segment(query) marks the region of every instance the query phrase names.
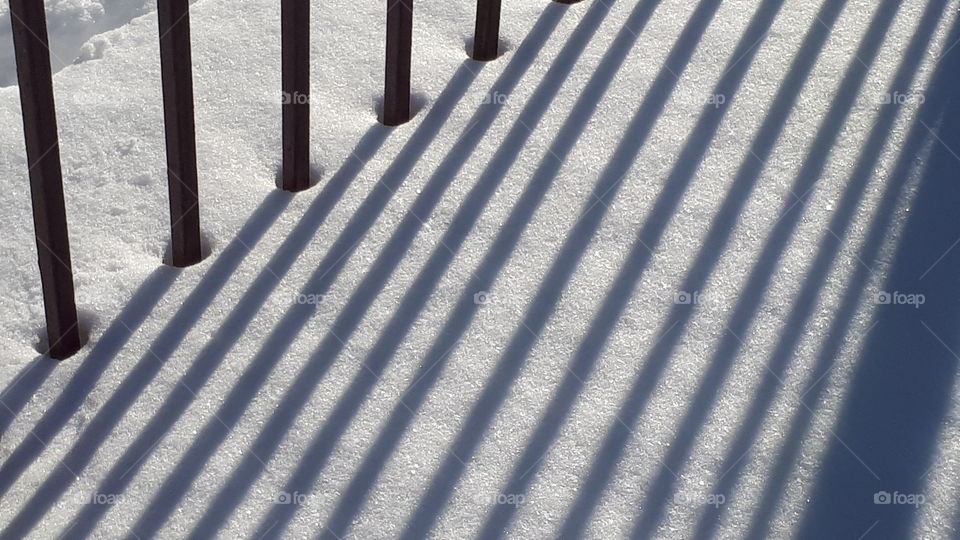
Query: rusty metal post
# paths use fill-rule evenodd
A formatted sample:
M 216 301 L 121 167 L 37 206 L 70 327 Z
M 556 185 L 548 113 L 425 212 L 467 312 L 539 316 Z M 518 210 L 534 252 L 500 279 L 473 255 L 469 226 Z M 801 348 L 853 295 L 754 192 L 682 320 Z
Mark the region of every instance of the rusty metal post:
M 309 0 L 281 0 L 282 63 L 282 143 L 283 147 L 282 190 L 294 192 L 305 190 L 310 186 L 310 172 L 309 168 L 310 150 L 310 108 L 309 104 L 310 88 L 310 37 Z
M 488 61 L 497 58 L 498 52 L 501 5 L 501 0 L 478 0 L 477 6 L 475 32 L 472 58 L 479 61 Z
M 75 298 L 63 188 L 48 38 L 43 0 L 10 0 L 10 11 L 22 109 L 38 257 L 44 303 L 49 356 L 56 359 L 65 359 L 80 350 L 81 342 Z
M 389 126 L 394 126 L 407 122 L 410 118 L 411 61 L 412 41 L 413 0 L 387 0 L 386 64 L 385 75 L 385 89 L 383 111 L 383 123 Z
M 177 267 L 185 267 L 201 261 L 200 221 L 199 208 L 192 75 L 192 66 L 188 0 L 158 0 L 158 13 L 160 37 L 160 52 L 166 138 L 168 182 L 172 242 L 172 264 Z

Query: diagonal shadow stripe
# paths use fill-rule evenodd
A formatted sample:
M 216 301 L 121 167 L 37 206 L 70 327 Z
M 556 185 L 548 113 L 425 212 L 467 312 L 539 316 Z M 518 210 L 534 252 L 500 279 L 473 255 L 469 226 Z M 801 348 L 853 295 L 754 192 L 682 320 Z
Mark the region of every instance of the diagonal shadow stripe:
M 802 443 L 807 437 L 811 424 L 815 417 L 814 412 L 827 387 L 824 380 L 845 344 L 849 325 L 853 321 L 870 281 L 871 273 L 869 268 L 860 265 L 851 279 L 837 310 L 837 314 L 826 334 L 827 338 L 817 355 L 817 361 L 803 394 L 802 402 L 805 406 L 799 407 L 787 433 L 786 442 L 777 455 L 775 465 L 764 486 L 759 506 L 752 517 L 747 538 L 758 539 L 768 538 L 771 520 L 797 462 Z M 930 138 L 928 130 L 917 122 L 908 137 L 899 160 L 893 169 L 889 186 L 876 212 L 875 222 L 870 228 L 870 233 L 857 257 L 865 262 L 877 260 L 889 230 L 917 157 L 923 155 L 925 146 L 935 144 Z M 921 117 L 932 118 L 933 107 L 926 107 Z
M 839 202 L 816 255 L 809 274 L 797 296 L 781 336 L 767 365 L 768 369 L 734 438 L 719 468 L 722 475 L 709 493 L 723 495 L 730 500 L 736 483 L 747 462 L 743 457 L 751 450 L 766 416 L 767 411 L 777 394 L 808 320 L 813 313 L 819 292 L 824 286 L 856 214 L 856 210 L 878 163 L 902 108 L 890 105 L 881 110 L 853 170 L 847 187 Z M 933 0 L 928 4 L 889 88 L 890 95 L 911 88 L 946 4 L 946 0 Z M 703 538 L 711 535 L 727 505 L 709 505 L 700 516 L 694 537 Z M 828 340 L 841 340 L 847 333 L 834 327 L 826 333 Z M 870 273 L 869 268 L 861 267 L 857 270 Z M 824 369 L 816 368 L 813 373 L 822 373 Z M 873 257 L 857 259 L 869 262 Z M 838 312 L 838 316 L 846 312 L 842 307 Z M 880 212 L 887 215 L 893 212 Z
M 277 327 L 226 399 L 223 405 L 179 463 L 134 528 L 141 535 L 152 535 L 163 523 L 185 494 L 196 477 L 242 415 L 271 370 L 291 338 L 291 327 L 295 336 L 312 310 L 309 306 L 302 309 L 295 308 Z M 446 160 L 444 172 L 455 171 L 445 176 L 436 176 L 418 196 L 366 279 L 333 326 L 338 330 L 327 337 L 327 342 L 335 338 L 340 345 L 343 338 L 350 335 L 409 247 L 423 223 L 421 216 L 429 215 L 438 202 L 463 159 L 462 150 L 476 146 L 475 141 L 467 145 L 462 144 L 451 152 L 457 157 Z M 291 394 L 298 402 L 310 396 L 309 391 L 322 377 L 339 351 L 314 355 L 294 384 L 302 392 L 291 392 L 274 414 L 275 420 L 268 422 L 270 435 L 275 436 L 272 449 L 262 448 L 249 454 L 261 467 L 269 457 L 302 404 L 291 405 Z M 528 43 L 522 54 L 516 56 L 501 81 L 518 80 L 527 69 L 535 54 L 529 47 L 540 47 Z M 476 63 L 466 62 L 460 68 L 451 86 L 465 89 L 478 73 L 470 67 Z M 213 506 L 226 506 L 223 495 L 229 496 L 234 507 L 246 489 L 234 487 L 218 494 Z M 205 514 L 219 521 L 213 528 L 217 528 L 232 510 L 227 508 Z M 542 18 L 545 24 L 555 24 L 560 20 L 549 8 Z M 484 132 L 471 123 L 471 137 L 480 137 Z M 488 126 L 497 115 L 479 115 Z M 304 288 L 312 294 L 325 287 L 309 285 Z M 200 527 L 208 527 L 202 520 Z M 244 479 L 252 482 L 253 477 Z
M 199 390 L 203 386 L 249 324 L 280 281 L 313 238 L 317 230 L 352 181 L 381 146 L 391 130 L 378 124 L 369 129 L 348 160 L 331 179 L 297 225 L 241 298 L 236 307 L 213 336 L 134 442 L 127 448 L 98 487 L 98 492 L 121 494 L 162 438 L 185 412 Z M 399 184 L 434 137 L 472 80 L 472 76 L 468 72 L 451 83 L 402 149 L 388 170 L 389 180 L 381 181 L 359 207 L 306 286 L 304 294 L 323 294 L 334 280 L 359 241 L 379 215 Z M 247 371 L 239 383 L 242 390 L 253 374 L 265 377 L 315 310 L 311 306 L 297 304 L 286 314 L 281 325 L 283 330 L 274 332 L 265 347 L 276 347 L 269 352 L 270 366 L 258 365 L 259 370 Z M 88 534 L 108 508 L 103 505 L 87 505 L 74 520 L 69 529 L 71 534 Z M 246 398 L 237 391 L 231 396 L 232 404 Z M 231 410 L 225 417 L 233 420 L 234 414 Z M 243 411 L 238 408 L 237 419 Z
M 45 381 L 60 362 L 50 358 L 46 354 L 37 357 L 25 366 L 21 370 L 10 382 L 0 395 L 0 439 L 5 434 L 7 429 Z
M 750 328 L 781 257 L 786 249 L 801 218 L 808 199 L 803 197 L 799 202 L 786 201 L 785 213 L 775 225 L 763 247 L 760 256 L 726 325 L 727 329 L 715 351 L 707 363 L 708 367 L 681 422 L 660 469 L 646 495 L 642 511 L 631 535 L 635 538 L 648 538 L 653 536 L 674 490 L 675 483 L 687 463 L 689 455 L 743 344 L 741 338 Z M 845 74 L 837 94 L 827 112 L 792 188 L 792 193 L 806 194 L 812 191 L 822 174 L 830 154 L 846 121 L 886 35 L 900 6 L 900 0 L 884 0 L 878 8 Z M 677 326 L 681 328 L 687 323 L 686 319 Z M 682 290 L 701 290 L 696 288 Z
M 867 337 L 849 379 L 834 430 L 837 435 L 825 451 L 797 534 L 798 538 L 846 537 L 859 534 L 876 523 L 872 537 L 907 538 L 919 533 L 913 527 L 919 507 L 887 500 L 888 504 L 877 504 L 876 495 L 880 491 L 915 495 L 924 494 L 924 475 L 931 470 L 938 440 L 952 402 L 958 370 L 958 327 L 960 323 L 960 251 L 951 248 L 960 236 L 956 210 L 960 202 L 957 150 L 960 146 L 960 52 L 955 51 L 943 59 L 925 91 L 926 99 L 915 126 L 923 152 L 902 155 L 904 161 L 913 161 L 915 169 L 908 167 L 901 170 L 915 188 L 898 197 L 900 209 L 909 204 L 909 215 L 896 238 L 898 242 L 884 284 L 885 291 L 923 295 L 923 305 L 881 304 L 875 310 L 876 329 Z M 960 38 L 960 19 L 954 17 L 947 45 Z M 855 464 L 862 459 L 877 471 L 873 477 Z M 903 177 L 893 176 L 893 184 L 902 183 Z
M 235 470 L 191 534 L 195 537 L 205 537 L 214 533 L 230 515 L 261 472 L 310 396 L 314 388 L 341 350 L 410 246 L 423 223 L 421 215 L 429 215 L 452 180 L 465 158 L 497 116 L 497 111 L 477 110 L 464 134 L 415 201 L 362 282 L 348 301 L 344 310 L 333 323 L 333 327 L 299 374 L 248 453 Z M 561 12 L 548 8 L 535 26 L 537 38 L 523 43 L 495 85 L 512 88 L 527 70 L 541 47 L 560 19 Z M 209 447 L 197 445 L 187 455 L 168 481 L 176 496 L 181 496 L 188 484 L 200 471 L 204 459 L 208 458 Z M 165 505 L 171 494 L 168 490 L 155 499 Z M 222 430 L 219 423 L 211 421 L 209 428 L 214 432 Z M 468 62 L 463 66 L 475 64 Z
M 729 61 L 711 95 L 727 95 L 728 101 L 723 108 L 707 105 L 691 132 L 693 134 L 677 160 L 674 171 L 666 185 L 679 196 L 685 191 L 707 152 L 721 122 L 733 101 L 760 45 L 765 39 L 770 27 L 783 5 L 783 0 L 766 0 L 758 8 L 734 50 Z M 535 477 L 539 467 L 558 434 L 582 388 L 594 369 L 599 349 L 593 341 L 586 341 L 579 349 L 516 465 L 504 489 L 498 492 L 515 496 L 524 494 Z M 520 364 L 533 345 L 536 334 L 546 323 L 546 315 L 551 313 L 580 256 L 599 224 L 602 213 L 613 199 L 612 192 L 601 205 L 591 207 L 599 214 L 589 226 L 587 219 L 582 222 L 589 229 L 572 233 L 568 244 L 556 259 L 540 293 L 530 310 L 527 318 L 508 349 L 513 355 L 504 357 L 503 363 Z M 504 534 L 513 516 L 519 508 L 515 505 L 499 504 L 493 506 L 478 538 L 497 538 Z M 595 322 L 611 328 L 619 314 L 613 319 L 605 317 Z M 647 244 L 651 252 L 656 249 L 657 244 Z M 611 314 L 606 311 L 600 311 L 601 316 Z
M 143 302 L 129 305 L 130 317 L 117 318 L 124 323 L 122 328 L 114 327 L 109 335 L 105 334 L 77 370 L 54 404 L 47 410 L 32 431 L 0 467 L 0 497 L 6 492 L 77 411 L 108 365 L 127 341 L 129 336 L 148 314 L 155 302 L 150 302 L 151 298 L 142 298 Z M 246 251 L 236 239 L 228 245 L 212 265 L 207 273 L 155 341 L 163 346 L 158 352 L 156 347 L 153 351 L 170 356 L 244 258 Z M 256 242 L 280 213 L 285 202 L 271 198 L 257 209 L 237 235 L 249 244 Z M 143 357 L 125 382 L 149 380 L 148 372 L 155 372 L 159 367 L 153 357 Z M 126 401 L 132 401 L 140 391 L 125 393 Z M 118 401 L 109 401 L 110 405 L 117 405 Z M 119 391 L 127 386 L 121 384 Z M 108 414 L 116 414 L 115 409 Z
M 19 536 L 29 531 L 75 480 L 77 475 L 91 460 L 96 450 L 164 364 L 161 358 L 169 358 L 244 258 L 250 245 L 256 244 L 280 214 L 290 198 L 277 193 L 267 197 L 220 255 L 158 336 L 150 352 L 141 359 L 86 427 L 76 442 L 13 520 L 5 528 L 0 537 Z M 7 490 L 45 446 L 39 438 L 28 438 L 11 458 L 0 467 L 0 478 L 3 490 Z M 70 418 L 64 411 L 57 411 L 57 431 Z M 100 339 L 106 348 L 118 348 L 118 343 L 112 339 Z M 44 427 L 44 441 L 57 433 Z M 139 309 L 153 305 L 145 302 Z M 78 376 L 82 375 L 84 366 L 80 366 Z M 134 329 L 124 327 L 130 334 Z M 71 391 L 68 385 L 64 393 Z
M 631 120 L 593 192 L 613 197 L 651 132 L 704 34 L 720 5 L 719 1 L 705 0 L 698 3 L 670 51 L 664 64 L 652 83 L 649 91 Z M 492 413 L 504 399 L 508 388 L 523 363 L 526 335 L 523 342 L 514 341 L 492 375 L 467 418 L 463 429 L 452 444 L 403 533 L 403 538 L 419 538 L 428 534 L 451 494 L 454 486 L 466 467 L 464 461 L 470 459 L 492 417 Z M 547 286 L 533 301 L 526 317 L 539 317 L 534 325 L 544 325 L 552 307 L 547 299 L 558 294 L 568 278 L 602 218 L 606 205 L 594 205 L 592 199 L 563 247 L 572 258 L 552 268 L 543 281 Z M 504 229 L 504 238 L 514 243 L 524 229 L 511 223 L 519 211 L 530 212 L 525 208 L 538 206 L 549 182 L 559 171 L 561 163 L 545 156 L 531 183 L 532 189 L 525 192 Z M 583 131 L 590 116 L 576 111 L 579 106 L 589 106 L 587 101 L 579 103 L 556 139 L 550 153 L 566 156 Z M 401 399 L 405 409 L 397 409 L 409 422 L 443 369 L 433 368 Z M 506 258 L 495 245 L 476 273 L 482 290 L 489 290 Z M 466 290 L 457 311 L 477 309 L 470 292 Z M 616 66 L 629 49 L 615 49 L 608 60 Z M 445 346 L 452 333 L 445 330 L 436 345 Z M 599 72 L 600 81 L 613 76 L 614 72 Z M 597 99 L 590 94 L 598 92 L 584 92 L 585 99 Z M 627 37 L 617 45 L 625 46 L 631 42 Z M 451 321 L 456 325 L 458 318 L 456 312 Z
M 104 331 L 71 380 L 32 431 L 45 441 L 49 441 L 67 419 L 71 417 L 79 408 L 106 368 L 136 329 L 143 323 L 180 274 L 178 269 L 166 267 L 156 270 L 140 285 L 114 320 Z M 52 371 L 59 363 L 41 355 L 28 365 L 10 384 L 0 396 L 0 435 L 2 435 Z
M 413 286 L 402 301 L 400 308 L 363 364 L 364 370 L 357 375 L 312 443 L 291 482 L 300 487 L 289 487 L 294 491 L 308 492 L 340 437 L 377 381 L 403 336 L 413 323 L 447 266 L 454 256 L 525 143 L 526 139 L 548 109 L 558 90 L 606 14 L 607 4 L 598 2 L 583 18 L 536 90 L 521 113 L 520 118 L 511 129 L 454 218 L 450 227 Z M 277 504 L 270 515 L 283 516 L 275 519 L 268 516 L 262 526 L 272 535 L 279 535 L 296 510 L 296 506 Z M 337 354 L 343 345 L 342 335 L 335 331 L 319 349 L 324 352 L 324 344 L 330 348 L 329 354 Z M 367 287 L 361 285 L 357 290 L 363 292 Z M 490 126 L 485 120 L 483 130 Z M 562 9 L 551 4 L 553 10 Z
M 808 31 L 766 116 L 751 145 L 750 154 L 742 163 L 721 207 L 714 217 L 699 253 L 684 284 L 683 290 L 690 291 L 700 290 L 720 257 L 743 207 L 756 184 L 766 160 L 770 156 L 801 90 L 847 0 L 825 2 L 817 15 L 817 21 Z M 576 537 L 581 535 L 615 469 L 632 433 L 630 426 L 635 425 L 669 361 L 670 354 L 683 332 L 673 330 L 692 317 L 693 305 L 675 304 L 661 331 L 656 334 L 662 337 L 650 352 L 606 436 L 578 495 L 561 526 L 561 536 Z M 600 311 L 581 347 L 583 352 L 595 356 L 600 354 L 613 325 L 601 323 L 618 320 L 651 255 L 647 246 L 657 244 L 662 233 L 662 225 L 656 225 L 667 220 L 667 213 L 642 229 L 613 287 L 606 297 Z M 667 188 L 654 208 L 673 208 L 677 203 L 671 190 Z M 654 216 L 663 212 L 655 209 Z
M 228 281 L 234 271 L 277 219 L 293 196 L 279 191 L 270 194 L 227 247 L 214 262 L 144 355 L 96 415 L 71 448 L 56 470 L 52 472 L 4 531 L 29 531 L 76 479 L 76 475 L 86 467 L 99 447 L 181 343 Z M 361 166 L 350 161 L 336 174 L 320 193 L 298 226 L 271 261 L 272 272 L 279 268 L 289 268 L 310 239 L 312 235 L 332 209 Z M 167 401 L 138 440 L 157 435 L 164 419 L 172 417 L 175 409 L 188 403 Z M 365 134 L 354 154 L 372 154 L 382 144 L 386 131 L 379 127 Z M 216 347 L 228 347 L 239 335 L 231 332 L 242 325 L 242 321 L 231 319 L 234 326 L 223 326 L 213 337 L 214 345 L 208 345 L 204 351 L 209 352 Z M 219 364 L 216 356 L 201 364 L 194 364 L 185 379 L 192 381 L 201 379 Z M 255 284 L 255 290 L 262 292 L 273 285 L 260 278 Z M 191 390 L 181 384 L 178 390 Z M 0 477 L 6 479 L 1 468 Z

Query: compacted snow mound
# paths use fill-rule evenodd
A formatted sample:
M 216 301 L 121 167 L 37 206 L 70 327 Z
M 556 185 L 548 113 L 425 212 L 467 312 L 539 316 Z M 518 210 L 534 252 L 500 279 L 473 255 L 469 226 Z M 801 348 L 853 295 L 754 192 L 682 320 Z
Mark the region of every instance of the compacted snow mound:
M 54 71 L 58 71 L 68 65 L 97 58 L 101 55 L 108 42 L 102 40 L 85 46 L 90 38 L 103 32 L 116 28 L 145 13 L 155 4 L 149 0 L 48 0 L 46 4 L 48 33 L 51 51 L 51 61 Z M 3 2 L 0 6 L 0 86 L 10 86 L 16 84 L 16 67 L 12 48 L 11 16 L 8 2 Z

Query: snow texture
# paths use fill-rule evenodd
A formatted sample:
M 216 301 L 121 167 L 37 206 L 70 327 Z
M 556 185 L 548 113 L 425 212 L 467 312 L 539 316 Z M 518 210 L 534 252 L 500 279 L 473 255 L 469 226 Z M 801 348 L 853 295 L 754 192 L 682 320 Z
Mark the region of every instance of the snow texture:
M 569 6 L 538 0 L 504 1 L 501 58 L 485 64 L 467 60 L 474 2 L 415 2 L 413 81 L 417 114 L 407 125 L 386 129 L 375 120 L 382 82 L 383 4 L 340 0 L 312 3 L 312 152 L 320 184 L 296 196 L 275 189 L 280 153 L 280 2 L 197 0 L 191 8 L 202 224 L 212 256 L 185 271 L 162 266 L 169 231 L 155 6 L 144 0 L 47 0 L 47 8 L 75 281 L 87 344 L 77 356 L 58 364 L 39 355 L 43 318 L 8 7 L 0 5 L 0 314 L 0 526 L 7 537 L 438 537 L 692 537 L 943 538 L 960 535 L 960 393 L 957 389 L 958 318 L 956 190 L 949 181 L 960 131 L 947 79 L 956 54 L 958 0 L 588 0 Z

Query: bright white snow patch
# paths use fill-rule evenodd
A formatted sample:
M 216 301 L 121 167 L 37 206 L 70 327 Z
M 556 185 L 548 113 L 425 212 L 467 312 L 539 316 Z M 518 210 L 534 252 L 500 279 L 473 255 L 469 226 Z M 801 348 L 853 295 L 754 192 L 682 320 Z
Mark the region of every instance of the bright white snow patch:
M 730 318 L 745 297 L 757 299 L 710 404 L 656 530 L 661 537 L 688 537 L 725 472 L 719 468 L 766 373 L 765 364 L 779 342 L 863 147 L 927 2 L 901 2 L 846 116 L 827 114 L 881 1 L 848 1 L 785 110 L 776 109 L 790 68 L 827 3 L 786 0 L 741 67 L 734 56 L 755 12 L 772 0 L 664 0 L 645 16 L 649 2 L 589 0 L 570 6 L 531 0 L 503 2 L 504 57 L 484 65 L 464 58 L 473 23 L 473 2 L 416 2 L 413 84 L 422 108 L 410 124 L 389 130 L 376 123 L 375 107 L 382 85 L 383 3 L 336 0 L 312 3 L 312 145 L 321 184 L 297 196 L 278 192 L 280 27 L 276 0 L 201 0 L 191 6 L 202 220 L 213 254 L 199 266 L 178 272 L 160 265 L 167 239 L 166 186 L 156 16 L 146 0 L 54 0 L 47 3 L 77 298 L 91 341 L 78 356 L 54 367 L 35 358 L 43 320 L 7 5 L 0 6 L 0 157 L 0 315 L 0 385 L 19 377 L 36 386 L 4 420 L 0 456 L 12 471 L 0 502 L 0 527 L 37 518 L 30 534 L 41 539 L 87 528 L 105 538 L 146 531 L 179 538 L 213 521 L 224 538 L 250 537 L 278 517 L 289 537 L 312 537 L 339 518 L 358 539 L 400 535 L 415 516 L 429 515 L 434 536 L 471 538 L 497 508 L 513 505 L 508 532 L 529 539 L 556 535 L 579 497 L 609 432 L 616 432 L 643 373 L 657 374 L 595 506 L 585 534 L 606 539 L 630 533 L 699 388 L 710 385 L 711 360 L 731 339 Z M 716 533 L 726 538 L 745 535 L 802 393 L 816 373 L 813 364 L 868 237 L 919 104 L 901 106 L 814 304 L 756 440 L 746 455 Z M 866 299 L 858 304 L 784 493 L 774 502 L 771 533 L 782 538 L 797 530 L 877 305 Z M 565 380 L 578 388 L 521 495 L 504 491 L 555 395 L 565 395 Z M 954 435 L 960 407 L 953 406 L 929 492 L 947 496 L 958 486 Z M 907 92 L 923 88 L 932 72 L 959 2 L 949 0 Z M 805 197 L 761 289 L 749 281 L 798 195 Z M 891 223 L 891 243 L 871 264 L 870 292 L 882 284 L 910 198 L 908 185 Z M 792 193 L 817 139 L 836 134 L 810 193 Z M 740 169 L 753 167 L 767 116 L 783 118 L 749 190 L 733 183 Z M 925 508 L 917 530 L 947 532 L 958 510 L 949 505 Z M 738 200 L 741 204 L 717 245 L 712 220 Z M 572 360 L 597 343 L 593 368 L 571 379 Z M 712 90 L 740 66 L 743 78 L 731 96 Z M 436 491 L 445 501 L 434 516 L 417 508 Z M 434 478 L 440 467 L 463 468 L 449 487 Z M 706 28 L 675 47 L 687 26 L 699 22 Z M 623 300 L 618 316 L 596 329 L 607 309 Z M 692 307 L 681 325 L 671 326 L 678 304 Z M 712 4 L 717 13 L 701 22 L 692 15 Z M 704 131 L 704 119 L 716 118 L 716 133 Z M 458 439 L 470 455 L 450 453 Z M 476 444 L 462 430 L 478 427 Z

